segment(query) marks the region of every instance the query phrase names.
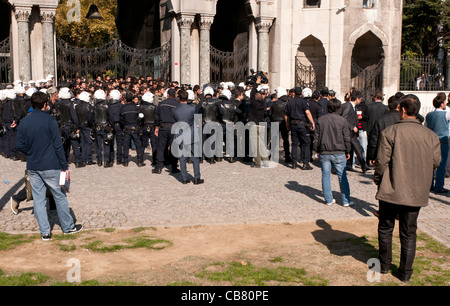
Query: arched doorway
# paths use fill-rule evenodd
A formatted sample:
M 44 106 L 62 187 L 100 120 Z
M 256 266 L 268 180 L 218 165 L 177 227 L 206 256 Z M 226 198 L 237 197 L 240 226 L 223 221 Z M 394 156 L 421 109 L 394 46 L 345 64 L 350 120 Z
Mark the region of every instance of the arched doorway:
M 245 8 L 246 4 L 246 0 L 217 0 L 216 14 L 211 29 L 210 35 L 211 51 L 211 83 L 217 83 L 223 81 L 244 82 L 247 75 L 248 65 L 248 37 L 249 21 L 247 17 L 247 12 Z
M 296 75 L 295 82 L 296 86 L 311 88 L 313 90 L 320 89 L 325 86 L 326 78 L 326 59 L 325 50 L 321 41 L 312 35 L 310 35 L 302 40 L 297 51 L 296 62 Z
M 120 40 L 128 46 L 133 48 L 142 49 L 153 49 L 161 46 L 161 32 L 159 11 L 160 7 L 160 0 L 135 0 L 131 1 L 127 0 L 117 0 L 117 7 L 116 24 Z
M 7 0 L 0 0 L 0 84 L 4 84 L 12 82 L 12 66 L 10 52 L 10 36 L 11 14 L 11 7 Z
M 381 40 L 372 32 L 368 31 L 356 40 L 352 53 L 351 66 L 351 85 L 364 94 L 366 103 L 372 102 L 372 98 L 376 90 L 382 90 L 383 86 L 383 76 L 384 52 Z

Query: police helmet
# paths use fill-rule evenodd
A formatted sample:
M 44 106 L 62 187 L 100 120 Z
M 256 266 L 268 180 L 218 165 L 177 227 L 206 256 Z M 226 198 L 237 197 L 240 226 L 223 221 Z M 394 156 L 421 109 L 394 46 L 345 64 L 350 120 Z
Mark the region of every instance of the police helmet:
M 304 88 L 302 92 L 303 97 L 306 98 L 311 97 L 312 95 L 312 90 L 309 88 Z
M 60 89 L 59 94 L 59 98 L 62 99 L 71 99 L 72 96 L 71 95 L 70 89 L 68 87 L 64 87 Z
M 90 94 L 88 92 L 84 91 L 81 93 L 80 93 L 79 98 L 81 101 L 88 102 L 89 104 L 90 100 Z
M 105 100 L 106 98 L 106 94 L 103 90 L 99 89 L 100 90 L 96 90 L 94 94 L 94 98 L 97 100 Z
M 153 103 L 154 101 L 154 94 L 151 93 L 151 92 L 147 92 L 142 96 L 142 100 L 148 103 Z
M 110 93 L 110 98 L 113 100 L 120 100 L 121 98 L 121 94 L 119 90 L 112 90 Z

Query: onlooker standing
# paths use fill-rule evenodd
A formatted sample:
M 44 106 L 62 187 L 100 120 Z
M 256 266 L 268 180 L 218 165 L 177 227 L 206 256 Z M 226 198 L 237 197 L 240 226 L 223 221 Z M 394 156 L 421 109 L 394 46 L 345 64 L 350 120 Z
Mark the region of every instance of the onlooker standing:
M 66 172 L 67 177 L 69 177 L 68 165 L 66 160 L 61 138 L 56 119 L 44 112 L 48 110 L 48 96 L 41 92 L 36 92 L 31 98 L 33 112 L 23 119 L 19 126 L 16 141 L 17 149 L 27 155 L 27 168 L 30 179 L 34 203 L 34 213 L 36 217 L 43 240 L 51 240 L 51 230 L 47 213 L 46 189 L 50 190 L 56 203 L 57 211 L 63 232 L 67 234 L 76 233 L 82 229 L 82 225 L 74 225 L 74 221 L 71 215 L 68 201 L 65 193 L 59 184 L 60 175 L 62 171 Z
M 445 99 L 440 98 L 442 97 L 436 96 L 433 100 L 434 111 L 427 114 L 426 117 L 425 125 L 433 131 L 438 135 L 440 141 L 441 155 L 441 162 L 435 173 L 433 177 L 431 189 L 436 193 L 447 193 L 449 190 L 444 188 L 445 180 L 446 169 L 449 151 L 449 130 L 450 112 L 445 111 L 446 107 Z
M 339 180 L 343 206 L 350 206 L 354 204 L 350 199 L 350 189 L 348 180 L 346 174 L 346 160 L 350 159 L 351 143 L 351 137 L 347 122 L 343 117 L 339 115 L 341 104 L 339 100 L 335 99 L 329 99 L 327 106 L 327 114 L 320 117 L 317 123 L 314 142 L 314 150 L 320 154 L 320 159 L 322 170 L 322 187 L 325 199 L 327 205 L 333 205 L 335 201 L 332 196 L 331 183 L 331 167 L 334 166 Z
M 395 225 L 395 219 L 399 215 L 399 222 L 401 249 L 399 272 L 399 279 L 405 282 L 409 281 L 413 271 L 412 267 L 415 255 L 416 241 L 417 221 L 420 209 L 428 204 L 429 196 L 429 184 L 432 179 L 433 171 L 439 164 L 441 159 L 440 142 L 436 134 L 421 125 L 417 117 L 420 107 L 420 100 L 415 95 L 405 95 L 400 102 L 400 122 L 388 127 L 382 131 L 377 155 L 374 181 L 378 186 L 376 197 L 379 202 L 379 222 L 378 227 L 379 249 L 379 257 L 381 265 L 381 273 L 388 273 L 392 259 L 392 235 Z

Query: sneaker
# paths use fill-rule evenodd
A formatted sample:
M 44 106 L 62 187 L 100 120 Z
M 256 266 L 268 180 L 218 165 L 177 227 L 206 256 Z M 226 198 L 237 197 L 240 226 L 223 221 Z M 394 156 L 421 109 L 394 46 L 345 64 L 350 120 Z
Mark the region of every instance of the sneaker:
M 19 203 L 12 198 L 14 197 L 11 197 L 10 200 L 10 206 L 12 211 L 14 215 L 17 215 L 19 212 L 18 207 L 19 209 Z
M 51 234 L 47 234 L 49 235 L 42 235 L 42 240 L 45 241 L 50 241 L 51 239 Z
M 336 203 L 336 200 L 334 199 L 333 198 L 332 202 L 328 203 L 325 204 L 329 206 L 330 206 Z
M 83 227 L 81 224 L 76 224 L 78 225 L 74 225 L 74 227 L 70 230 L 66 232 L 63 233 L 65 234 L 72 234 L 77 233 L 81 231 Z
M 345 207 L 353 206 L 355 204 L 353 203 L 355 202 L 351 201 L 348 203 L 342 205 Z

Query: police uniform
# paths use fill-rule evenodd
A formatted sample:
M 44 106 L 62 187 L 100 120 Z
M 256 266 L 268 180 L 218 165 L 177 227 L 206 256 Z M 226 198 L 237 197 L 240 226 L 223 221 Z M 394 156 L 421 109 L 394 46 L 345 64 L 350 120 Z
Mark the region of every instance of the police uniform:
M 115 90 L 110 92 L 110 97 L 108 110 L 110 123 L 113 128 L 113 132 L 116 146 L 116 153 L 114 150 L 114 145 L 111 146 L 110 155 L 110 161 L 113 162 L 116 154 L 116 160 L 118 165 L 122 164 L 123 154 L 123 132 L 120 120 L 120 115 L 123 105 L 121 102 L 121 95 L 119 91 Z
M 88 92 L 82 92 L 79 96 L 79 103 L 77 104 L 74 103 L 75 115 L 74 121 L 80 136 L 81 154 L 81 158 L 83 163 L 87 165 L 91 165 L 95 163 L 92 160 L 92 149 L 91 128 L 93 125 L 93 118 L 92 105 L 88 102 L 90 98 Z
M 97 162 L 98 166 L 102 166 L 104 160 L 104 167 L 111 167 L 112 163 L 110 159 L 111 155 L 111 147 L 113 143 L 113 138 L 112 129 L 109 118 L 108 105 L 105 99 L 107 97 L 103 91 L 97 91 L 94 95 L 96 102 L 94 106 L 93 111 L 96 145 L 96 152 Z
M 21 109 L 17 99 L 16 100 L 16 95 L 12 89 L 11 89 L 6 92 L 6 98 L 3 105 L 3 123 L 6 129 L 6 134 L 4 137 L 4 150 L 6 157 L 11 159 L 18 160 L 17 152 L 15 142 L 16 142 L 17 126 L 22 116 Z M 12 126 L 14 122 L 17 125 Z
M 70 151 L 72 143 L 75 141 L 76 135 L 76 128 L 74 123 L 70 115 L 70 112 L 72 104 L 70 100 L 70 93 L 68 88 L 60 89 L 59 95 L 61 99 L 55 102 L 55 117 L 57 120 L 59 127 L 61 131 L 63 142 L 63 147 L 65 152 L 66 160 L 69 162 Z M 76 155 L 74 147 L 74 154 L 78 159 L 78 161 L 76 157 L 76 163 L 79 163 L 81 160 L 81 156 L 80 151 L 78 145 L 78 151 Z M 74 146 L 77 146 L 76 142 Z
M 301 93 L 301 89 L 297 88 L 295 90 L 296 96 L 287 103 L 286 109 L 285 113 L 289 121 L 288 126 L 290 126 L 292 147 L 291 156 L 294 170 L 297 167 L 298 151 L 299 144 L 301 147 L 301 160 L 303 163 L 303 169 L 308 170 L 312 169 L 309 164 L 310 158 L 310 136 L 309 121 L 306 114 L 310 109 L 308 102 L 304 99 L 300 97 Z
M 4 152 L 4 142 L 5 138 L 6 128 L 4 125 L 3 118 L 3 110 L 4 100 L 4 96 L 3 92 L 0 92 L 0 155 L 5 155 Z
M 239 104 L 235 101 L 233 102 L 229 100 L 232 99 L 232 95 L 231 91 L 227 90 L 222 90 L 222 99 L 220 103 L 221 115 L 221 124 L 223 132 L 223 137 L 225 144 L 225 152 L 229 155 L 231 154 L 228 161 L 232 163 L 236 161 L 237 153 L 237 141 L 234 129 L 234 124 L 237 122 L 238 116 L 242 111 L 238 108 Z M 233 148 L 233 152 L 227 152 L 227 146 L 227 141 L 231 141 Z M 231 149 L 231 144 L 228 144 L 228 148 L 229 146 Z
M 285 119 L 284 118 L 285 110 L 288 102 L 288 98 L 286 90 L 281 88 L 277 90 L 277 100 L 272 103 L 271 111 L 270 115 L 271 122 L 279 122 L 279 128 L 281 135 L 283 143 L 283 147 L 285 156 L 285 162 L 292 162 L 290 155 L 289 132 L 287 128 Z
M 137 159 L 137 165 L 141 167 L 146 165 L 143 161 L 144 153 L 144 148 L 140 134 L 141 127 L 139 125 L 140 121 L 139 116 L 140 111 L 137 105 L 133 102 L 133 98 L 131 93 L 127 93 L 126 99 L 126 103 L 121 109 L 121 124 L 123 127 L 123 164 L 126 168 L 128 166 L 129 158 L 129 151 L 131 143 L 131 140 L 133 140 L 136 147 Z
M 156 167 L 151 172 L 159 174 L 164 166 L 165 156 L 165 151 L 167 147 L 171 146 L 173 139 L 173 135 L 171 132 L 172 125 L 177 122 L 173 114 L 173 110 L 178 106 L 179 102 L 175 97 L 175 90 L 169 88 L 168 94 L 168 98 L 160 103 L 157 108 L 155 114 L 155 123 L 158 128 L 157 151 Z M 170 152 L 167 156 L 168 160 L 172 165 L 172 173 L 178 173 L 177 165 L 178 161 Z
M 200 102 L 196 107 L 196 113 L 202 114 L 202 121 L 203 127 L 208 123 L 215 122 L 219 122 L 220 109 L 219 106 L 219 99 L 213 98 L 211 93 L 205 88 L 205 94 L 206 98 L 200 101 Z M 214 137 L 215 131 L 213 129 L 211 133 L 203 133 L 202 138 L 202 144 L 210 138 Z M 214 156 L 206 156 L 204 153 L 203 155 L 209 163 L 214 164 Z M 216 142 L 214 141 L 212 147 L 211 145 L 211 150 L 216 151 Z
M 142 100 L 140 107 L 142 112 L 144 116 L 143 121 L 143 131 L 142 142 L 146 143 L 150 142 L 152 153 L 152 165 L 155 166 L 156 164 L 157 138 L 155 134 L 155 115 L 157 106 L 154 103 L 155 96 L 151 93 L 148 92 L 143 95 Z
M 70 141 L 75 159 L 75 165 L 77 168 L 86 166 L 82 159 L 81 150 L 81 142 L 80 133 L 76 131 L 78 131 L 78 121 L 76 113 L 76 107 L 82 102 L 78 99 L 76 98 L 70 101 L 70 117 L 74 125 L 74 129 L 71 129 L 69 133 L 70 139 Z

